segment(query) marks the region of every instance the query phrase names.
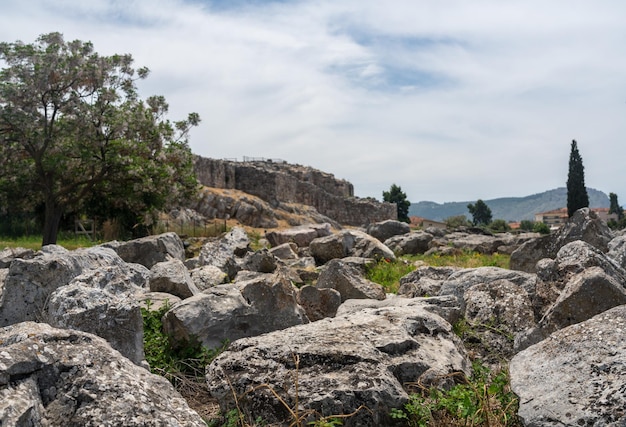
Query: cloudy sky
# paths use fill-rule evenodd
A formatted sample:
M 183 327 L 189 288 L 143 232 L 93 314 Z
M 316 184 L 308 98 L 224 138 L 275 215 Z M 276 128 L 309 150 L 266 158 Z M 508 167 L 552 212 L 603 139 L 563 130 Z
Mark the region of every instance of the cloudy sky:
M 170 104 L 170 119 L 183 119 L 190 111 L 199 113 L 203 123 L 191 133 L 191 150 L 206 157 L 221 158 L 266 157 L 314 167 L 354 183 L 356 196 L 380 198 L 393 182 L 401 186 L 411 201 L 470 201 L 503 197 L 521 197 L 566 185 L 570 142 L 576 138 L 585 168 L 586 185 L 604 192 L 617 192 L 621 204 L 626 203 L 626 182 L 623 165 L 626 154 L 626 4 L 623 0 L 470 0 L 321 0 L 317 1 L 201 0 L 0 0 L 0 40 L 32 42 L 42 33 L 61 31 L 67 40 L 90 40 L 100 54 L 131 53 L 137 66 L 148 66 L 152 74 L 139 85 L 143 96 L 164 95 Z

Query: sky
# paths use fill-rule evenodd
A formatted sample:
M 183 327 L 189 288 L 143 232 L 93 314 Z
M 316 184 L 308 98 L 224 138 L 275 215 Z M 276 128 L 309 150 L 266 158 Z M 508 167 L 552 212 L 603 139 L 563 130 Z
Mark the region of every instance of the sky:
M 151 76 L 139 82 L 140 96 L 163 95 L 169 103 L 169 119 L 179 120 L 196 111 L 202 121 L 190 134 L 191 151 L 202 156 L 243 160 L 243 156 L 277 159 L 318 169 L 352 182 L 356 196 L 378 198 L 395 183 L 401 187 L 410 201 L 448 202 L 526 196 L 566 185 L 571 141 L 575 139 L 584 164 L 586 186 L 617 194 L 622 205 L 626 199 L 626 182 L 623 165 L 626 155 L 626 5 L 623 0 L 434 0 L 305 0 L 301 1 L 219 0 L 0 0 L 0 41 L 33 43 L 39 35 L 58 30 L 68 40 L 91 41 L 99 54 L 131 53 L 137 67 L 147 66 Z

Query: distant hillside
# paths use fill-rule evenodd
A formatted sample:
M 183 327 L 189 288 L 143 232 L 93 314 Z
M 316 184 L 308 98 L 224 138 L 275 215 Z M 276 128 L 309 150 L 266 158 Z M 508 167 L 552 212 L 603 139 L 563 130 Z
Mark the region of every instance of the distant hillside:
M 534 220 L 534 214 L 568 206 L 567 205 L 567 189 L 562 187 L 541 193 L 523 197 L 515 197 L 484 200 L 491 210 L 493 219 L 503 219 L 509 221 Z M 412 203 L 409 209 L 409 216 L 417 216 L 440 221 L 455 215 L 465 215 L 471 220 L 471 215 L 467 209 L 468 203 L 475 203 L 475 201 L 439 203 L 424 201 Z M 590 207 L 609 207 L 609 199 L 606 194 L 598 190 L 587 188 L 590 201 Z

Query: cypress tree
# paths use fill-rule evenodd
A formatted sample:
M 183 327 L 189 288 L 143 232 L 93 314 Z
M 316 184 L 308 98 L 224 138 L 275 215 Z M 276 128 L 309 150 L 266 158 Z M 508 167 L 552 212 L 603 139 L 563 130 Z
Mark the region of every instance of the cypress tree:
M 578 209 L 589 206 L 589 199 L 584 180 L 584 167 L 577 146 L 577 142 L 573 139 L 571 146 L 571 151 L 569 161 L 569 170 L 567 184 L 567 201 L 568 217 L 572 217 L 573 215 Z

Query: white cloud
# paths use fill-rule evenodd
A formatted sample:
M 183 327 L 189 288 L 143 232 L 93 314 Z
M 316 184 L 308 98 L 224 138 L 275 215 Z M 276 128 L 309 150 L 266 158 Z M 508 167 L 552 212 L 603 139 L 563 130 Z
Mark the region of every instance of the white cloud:
M 0 41 L 33 41 L 41 32 L 60 31 L 69 39 L 91 40 L 101 54 L 132 53 L 138 65 L 150 67 L 152 75 L 140 85 L 143 94 L 163 93 L 168 101 L 172 118 L 181 118 L 193 110 L 201 114 L 202 124 L 192 132 L 192 149 L 203 156 L 218 157 L 264 156 L 310 165 L 352 181 L 357 195 L 378 197 L 395 182 L 414 200 L 456 201 L 507 196 L 522 196 L 565 185 L 570 141 L 577 138 L 585 166 L 587 185 L 626 197 L 621 161 L 626 151 L 620 137 L 626 134 L 626 81 L 622 72 L 626 68 L 624 16 L 626 5 L 619 1 L 500 1 L 490 0 L 399 1 L 382 2 L 370 0 L 267 2 L 214 5 L 210 1 L 148 0 L 123 1 L 9 1 L 0 17 Z

